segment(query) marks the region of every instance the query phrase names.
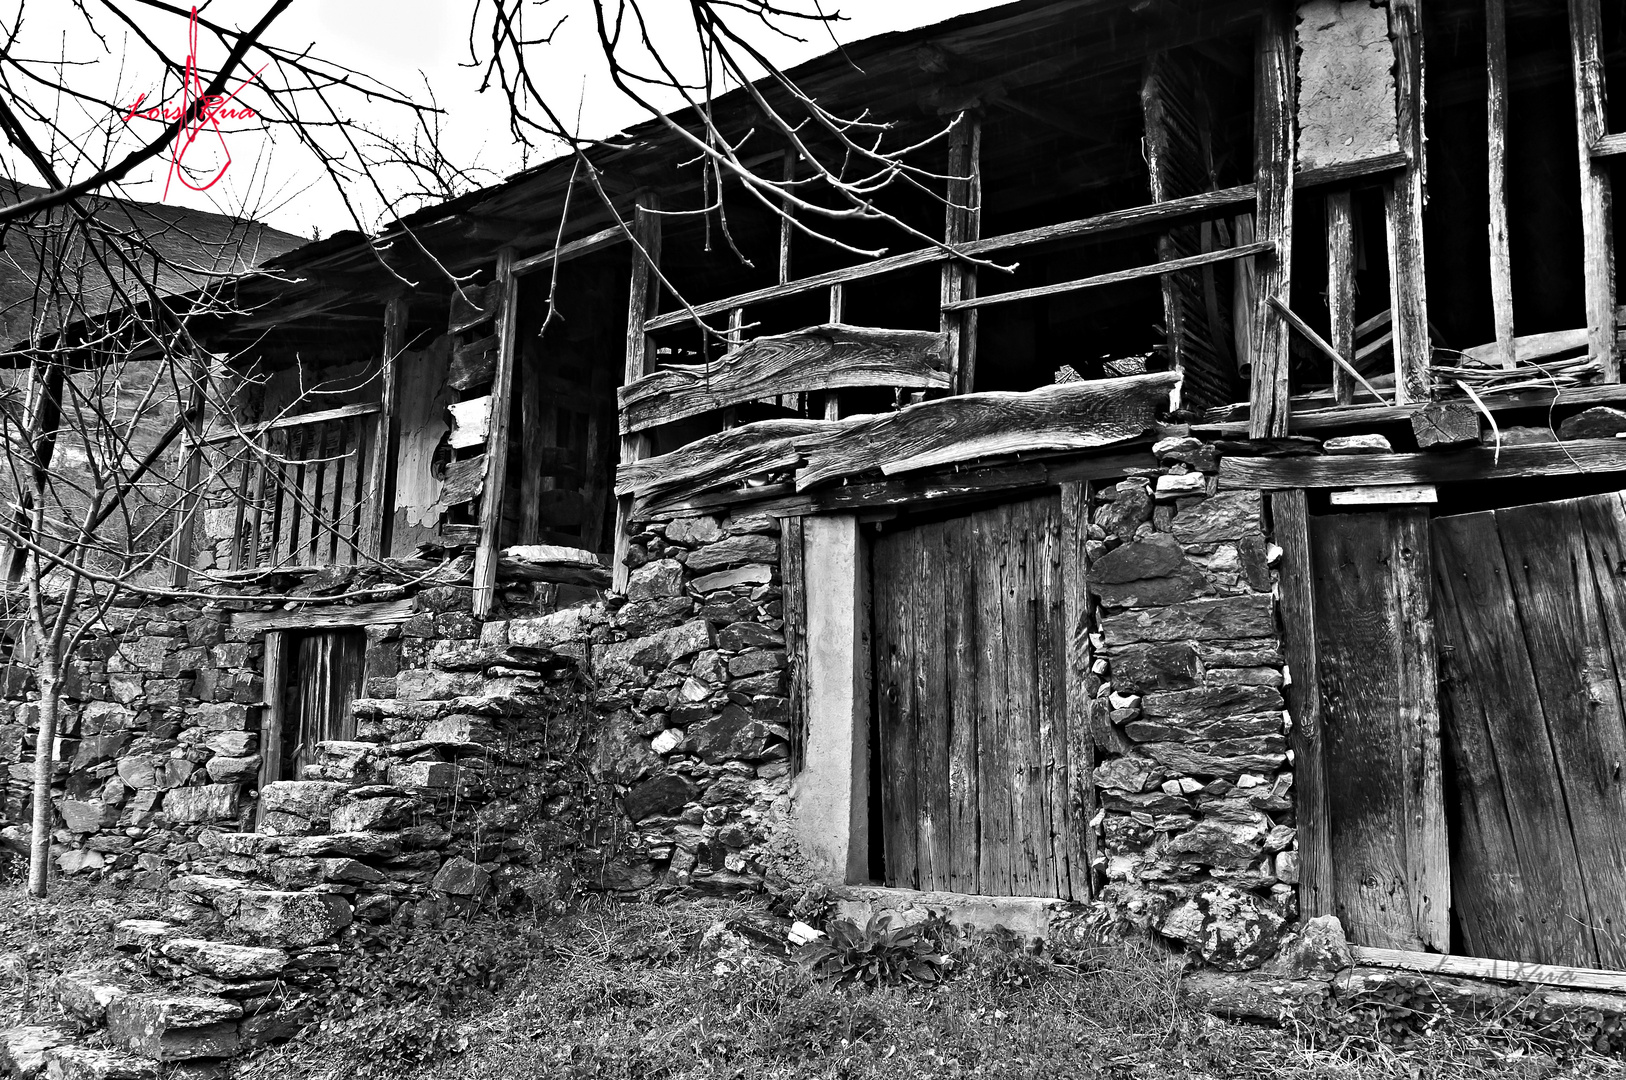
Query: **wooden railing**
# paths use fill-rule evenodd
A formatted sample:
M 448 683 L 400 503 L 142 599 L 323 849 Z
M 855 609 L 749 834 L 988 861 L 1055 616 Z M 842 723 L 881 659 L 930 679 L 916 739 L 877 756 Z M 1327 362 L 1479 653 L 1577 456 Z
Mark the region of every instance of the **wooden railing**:
M 224 570 L 355 564 L 367 549 L 368 491 L 380 405 L 366 404 L 283 418 L 248 430 L 248 446 L 237 433 L 211 436 L 205 444 L 228 444 L 236 463 L 225 471 L 235 487 L 226 508 L 231 514 L 229 554 Z

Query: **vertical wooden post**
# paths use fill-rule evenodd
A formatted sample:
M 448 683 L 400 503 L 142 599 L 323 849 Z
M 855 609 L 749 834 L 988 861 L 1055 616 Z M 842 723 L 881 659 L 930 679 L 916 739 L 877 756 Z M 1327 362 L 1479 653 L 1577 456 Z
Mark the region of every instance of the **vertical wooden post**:
M 1351 191 L 1343 190 L 1328 195 L 1326 201 L 1326 221 L 1328 264 L 1327 300 L 1331 332 L 1329 343 L 1346 360 L 1353 364 L 1356 354 L 1355 344 L 1356 258 Z M 1336 404 L 1351 404 L 1356 382 L 1343 367 L 1334 364 L 1331 380 Z
M 1286 657 L 1291 680 L 1286 692 L 1292 724 L 1291 742 L 1294 758 L 1294 785 L 1299 857 L 1299 907 L 1301 919 L 1334 913 L 1334 890 L 1327 777 L 1327 759 L 1322 720 L 1317 661 L 1313 581 L 1306 495 L 1302 488 L 1271 494 L 1270 503 L 1275 543 L 1282 549 L 1279 602 Z
M 945 243 L 959 245 L 979 239 L 981 221 L 980 118 L 963 112 L 950 133 L 945 219 Z M 948 352 L 954 376 L 955 393 L 971 393 L 975 384 L 977 309 L 942 313 L 939 327 L 948 337 Z M 977 275 L 975 268 L 951 259 L 943 265 L 940 291 L 944 304 L 976 296 Z
M 492 387 L 479 522 L 480 532 L 473 573 L 473 613 L 484 618 L 490 611 L 494 600 L 505 496 L 508 444 L 511 425 L 513 374 L 516 350 L 517 298 L 518 278 L 513 272 L 514 249 L 506 247 L 498 251 L 494 281 L 500 298 L 497 315 L 498 351 Z
M 804 553 L 804 518 L 798 516 L 782 519 L 780 544 L 783 628 L 789 665 L 788 694 L 790 721 L 790 774 L 793 778 L 800 772 L 806 760 L 807 718 L 806 712 L 807 650 L 806 625 L 807 587 Z
M 1397 402 L 1402 404 L 1426 401 L 1431 397 L 1431 345 L 1428 323 L 1423 228 L 1423 210 L 1426 185 L 1423 132 L 1422 39 L 1418 0 L 1390 0 L 1391 34 L 1395 53 L 1396 91 L 1399 143 L 1408 163 L 1386 189 L 1386 213 Z
M 623 385 L 629 385 L 646 374 L 650 345 L 644 326 L 647 319 L 658 312 L 659 300 L 658 277 L 652 270 L 660 258 L 662 233 L 658 197 L 652 194 L 640 196 L 635 212 L 631 273 Z M 632 500 L 629 495 L 618 499 L 614 542 L 613 589 L 625 592 L 630 574 L 625 562 L 630 545 L 629 529 Z M 651 440 L 646 431 L 621 437 L 620 462 L 626 465 L 649 455 Z
M 179 516 L 176 531 L 172 539 L 172 586 L 180 589 L 188 583 L 194 551 L 195 521 L 199 500 L 198 489 L 202 476 L 203 451 L 201 437 L 206 385 L 209 377 L 209 361 L 207 357 L 192 356 L 189 363 L 188 386 L 185 403 L 186 429 L 182 436 L 183 441 L 179 474 L 183 488 L 182 497 L 178 505 Z
M 1486 0 L 1488 184 L 1489 204 L 1489 264 L 1496 343 L 1501 365 L 1508 369 L 1515 366 L 1514 344 L 1515 329 L 1508 227 L 1508 201 L 1506 183 L 1508 83 L 1505 0 Z
M 781 285 L 788 282 L 790 278 L 793 232 L 791 217 L 793 212 L 788 199 L 782 201 L 781 210 L 782 216 L 779 223 L 778 280 Z M 783 178 L 787 184 L 794 180 L 798 157 L 796 151 L 785 151 L 783 163 Z
M 397 360 L 405 346 L 409 308 L 405 296 L 395 296 L 386 303 L 380 373 L 380 410 L 377 416 L 358 554 L 382 559 L 389 555 L 390 525 L 393 515 L 393 483 L 397 434 L 396 424 L 399 371 Z
M 1100 852 L 1094 819 L 1098 803 L 1092 775 L 1098 752 L 1105 744 L 1093 724 L 1097 712 L 1092 708 L 1100 679 L 1092 672 L 1093 653 L 1090 635 L 1090 605 L 1087 554 L 1089 487 L 1085 482 L 1061 484 L 1061 544 L 1065 662 L 1063 678 L 1069 797 L 1078 808 L 1073 827 L 1082 843 L 1084 866 L 1075 867 L 1071 876 L 1075 899 L 1082 899 L 1084 889 L 1093 897 L 1095 889 L 1094 863 Z
M 1612 238 L 1612 190 L 1606 160 L 1592 158 L 1592 145 L 1606 133 L 1606 91 L 1601 39 L 1601 16 L 1599 0 L 1569 0 L 1569 12 L 1580 162 L 1585 288 L 1589 353 L 1602 364 L 1604 382 L 1619 382 L 1619 366 L 1615 351 L 1614 264 Z
M 281 772 L 281 750 L 284 715 L 283 705 L 289 667 L 287 649 L 288 631 L 268 631 L 264 638 L 262 708 L 260 730 L 260 751 L 262 759 L 259 775 L 259 787 L 261 791 L 270 783 L 283 779 Z M 263 799 L 256 813 L 256 829 L 263 814 Z
M 833 324 L 843 323 L 845 314 L 845 293 L 843 284 L 838 283 L 831 286 L 829 293 L 829 322 Z M 824 420 L 840 420 L 839 391 L 831 390 L 824 393 Z
M 1291 235 L 1295 150 L 1293 108 L 1293 62 L 1295 45 L 1291 12 L 1278 0 L 1273 0 L 1266 7 L 1258 32 L 1255 71 L 1255 181 L 1257 190 L 1256 239 L 1276 243 L 1276 254 L 1261 256 L 1257 271 L 1257 301 L 1253 316 L 1249 432 L 1251 438 L 1281 437 L 1287 435 L 1290 408 L 1288 324 L 1269 301 L 1273 296 L 1286 305 L 1290 297 Z

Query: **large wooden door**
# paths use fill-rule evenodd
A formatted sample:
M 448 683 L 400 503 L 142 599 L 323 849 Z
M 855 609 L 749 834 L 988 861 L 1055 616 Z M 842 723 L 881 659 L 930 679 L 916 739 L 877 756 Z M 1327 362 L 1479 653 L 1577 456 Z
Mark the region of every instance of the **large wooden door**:
M 1315 597 L 1315 634 L 1325 752 L 1333 908 L 1355 944 L 1390 948 L 1448 950 L 1450 905 L 1445 817 L 1443 812 L 1434 649 L 1429 607 L 1427 511 L 1418 509 L 1314 516 L 1308 521 Z
M 1626 968 L 1626 746 L 1620 684 L 1626 636 L 1626 505 L 1619 493 L 1437 519 L 1434 524 L 1434 556 L 1447 740 L 1454 776 L 1453 885 L 1461 937 L 1459 952 L 1500 959 L 1595 967 Z
M 1068 737 L 1064 705 L 1063 586 L 1059 497 L 1050 496 L 882 533 L 872 546 L 874 688 L 879 759 L 880 831 L 887 885 L 994 895 L 1088 896 L 1088 865 L 1069 798 Z

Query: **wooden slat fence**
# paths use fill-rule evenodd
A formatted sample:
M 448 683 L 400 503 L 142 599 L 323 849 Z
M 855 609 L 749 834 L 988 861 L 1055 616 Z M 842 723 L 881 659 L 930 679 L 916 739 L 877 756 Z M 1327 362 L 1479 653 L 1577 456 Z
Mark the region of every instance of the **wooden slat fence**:
M 250 446 L 234 441 L 227 452 L 236 461 L 222 466 L 232 486 L 227 508 L 231 516 L 226 570 L 237 570 L 295 566 L 354 565 L 362 548 L 368 479 L 377 422 L 366 412 L 347 415 L 324 414 L 304 423 L 294 416 L 258 433 Z

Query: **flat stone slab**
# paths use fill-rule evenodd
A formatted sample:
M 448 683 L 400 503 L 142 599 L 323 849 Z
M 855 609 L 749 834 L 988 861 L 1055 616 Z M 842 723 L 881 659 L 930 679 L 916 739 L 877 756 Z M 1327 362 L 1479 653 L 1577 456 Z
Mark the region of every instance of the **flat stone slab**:
M 232 1056 L 239 1047 L 237 1023 L 243 1016 L 242 1006 L 236 1002 L 216 997 L 152 994 L 132 994 L 119 999 L 107 1011 L 107 1032 L 115 1044 L 140 1056 L 163 1062 Z
M 108 972 L 90 969 L 81 969 L 65 973 L 56 979 L 52 988 L 52 994 L 62 1012 L 86 1028 L 97 1026 L 103 1021 L 112 1002 L 129 993 L 128 989 L 113 978 Z
M 84 1046 L 63 1046 L 47 1051 L 45 1075 L 49 1080 L 150 1080 L 159 1076 L 155 1062 L 115 1051 Z
M 287 965 L 288 957 L 281 949 L 239 945 L 193 938 L 173 938 L 163 945 L 161 951 L 166 958 L 193 970 L 227 980 L 246 980 L 268 978 L 281 972 Z
M 45 1025 L 27 1025 L 0 1030 L 0 1075 L 30 1080 L 40 1075 L 45 1066 L 47 1052 L 56 1047 L 71 1045 L 75 1036 L 63 1028 Z
M 116 948 L 142 950 L 160 947 L 168 939 L 181 933 L 180 929 L 170 922 L 154 919 L 127 919 L 116 924 L 114 930 L 114 944 Z
M 211 875 L 182 875 L 172 881 L 170 887 L 172 891 L 212 900 L 218 896 L 237 892 L 248 886 L 240 879 Z
M 250 890 L 238 894 L 230 911 L 222 910 L 230 927 L 272 945 L 286 947 L 311 945 L 331 939 L 353 921 L 353 909 L 344 897 L 328 893 L 289 892 Z

